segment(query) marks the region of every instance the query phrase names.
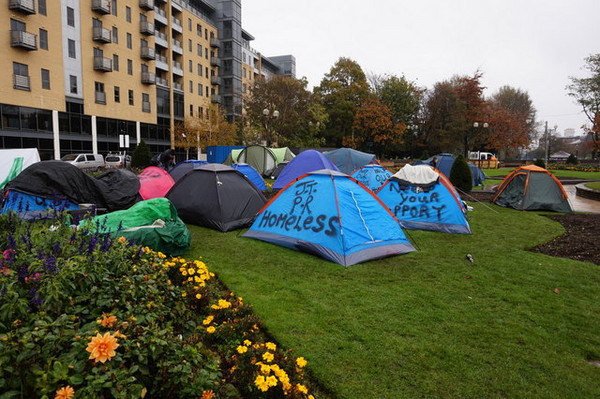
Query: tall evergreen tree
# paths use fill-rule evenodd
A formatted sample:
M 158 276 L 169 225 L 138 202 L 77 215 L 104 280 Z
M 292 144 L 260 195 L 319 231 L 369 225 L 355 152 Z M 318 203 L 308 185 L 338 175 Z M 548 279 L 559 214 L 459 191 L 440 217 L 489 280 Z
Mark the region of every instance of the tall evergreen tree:
M 152 157 L 152 155 L 147 145 L 143 139 L 142 139 L 136 147 L 133 153 L 131 163 L 132 168 L 139 168 L 143 169 L 150 165 L 150 161 Z

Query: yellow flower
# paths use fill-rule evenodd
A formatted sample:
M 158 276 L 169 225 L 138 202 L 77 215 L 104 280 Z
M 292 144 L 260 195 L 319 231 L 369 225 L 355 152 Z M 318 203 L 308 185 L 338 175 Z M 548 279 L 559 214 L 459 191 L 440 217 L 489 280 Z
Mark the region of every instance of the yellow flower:
M 105 314 L 104 313 L 103 318 L 101 321 L 101 325 L 104 327 L 112 327 L 117 321 L 117 320 L 116 316 L 112 315 Z
M 263 360 L 264 360 L 268 362 L 272 362 L 274 358 L 274 355 L 272 353 L 268 352 L 267 352 L 262 355 Z
M 257 376 L 255 380 L 255 384 L 261 391 L 265 392 L 269 389 L 269 385 L 267 382 L 265 377 L 260 375 L 258 376 Z
M 265 345 L 267 349 L 274 351 L 276 350 L 276 344 L 275 344 L 271 342 L 267 342 Z
M 277 384 L 277 378 L 274 376 L 268 376 L 266 379 L 267 384 L 270 386 L 276 386 Z
M 237 352 L 240 354 L 242 354 L 246 352 L 247 352 L 248 348 L 245 346 L 238 346 L 237 348 Z
M 192 275 L 195 274 L 195 269 L 193 268 L 188 268 L 187 270 L 188 274 Z
M 307 365 L 307 361 L 302 357 L 298 357 L 296 360 L 296 363 L 298 367 L 302 368 L 306 366 Z
M 198 294 L 195 295 L 196 299 L 201 299 L 202 295 L 198 293 Z
M 107 332 L 103 336 L 99 333 L 94 337 L 92 337 L 86 349 L 90 354 L 89 358 L 103 363 L 115 356 L 116 354 L 115 350 L 119 345 L 117 342 L 116 338 Z
M 308 399 L 315 399 L 313 395 L 308 395 Z
M 211 334 L 215 332 L 216 330 L 217 329 L 213 326 L 209 326 L 206 330 L 209 334 Z
M 224 309 L 227 308 L 231 307 L 231 303 L 225 300 L 221 299 L 218 302 L 219 307 Z
M 211 323 L 214 318 L 214 316 L 212 315 L 208 315 L 206 319 L 204 319 L 202 323 L 203 325 L 207 325 Z
M 244 340 L 244 345 L 249 346 L 253 343 L 252 342 L 248 340 Z
M 184 292 L 180 295 L 183 297 L 186 297 L 187 295 L 188 294 Z
M 161 252 L 157 252 L 157 256 L 162 259 L 165 259 L 166 257 L 166 255 Z
M 69 386 L 66 386 L 56 391 L 55 399 L 70 399 L 74 397 L 75 392 L 73 388 Z
M 202 395 L 201 395 L 200 399 L 211 399 L 215 397 L 215 393 L 211 390 L 207 391 L 203 391 Z
M 300 392 L 306 394 L 308 393 L 308 391 L 307 387 L 301 384 L 296 384 L 296 389 Z
M 261 361 L 260 366 L 261 370 L 259 371 L 263 374 L 269 374 L 271 370 L 271 366 L 263 363 Z

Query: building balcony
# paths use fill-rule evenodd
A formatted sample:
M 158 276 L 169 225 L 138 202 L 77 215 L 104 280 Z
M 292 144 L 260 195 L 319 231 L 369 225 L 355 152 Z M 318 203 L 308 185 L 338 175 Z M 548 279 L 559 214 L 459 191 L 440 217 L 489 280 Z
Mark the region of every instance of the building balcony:
M 30 85 L 30 77 L 26 75 L 21 75 L 13 74 L 13 87 L 14 89 L 25 90 L 30 90 L 31 86 Z
M 150 47 L 144 46 L 145 47 L 141 47 L 141 58 L 147 60 L 155 60 L 156 56 L 155 51 L 155 49 Z
M 25 14 L 34 14 L 36 13 L 34 0 L 9 0 L 9 9 L 19 11 Z
M 154 8 L 154 0 L 140 0 L 139 3 L 140 8 L 147 10 L 153 10 Z
M 92 10 L 101 14 L 110 14 L 111 10 L 110 9 L 110 0 L 92 0 Z
M 146 101 L 145 101 L 143 102 L 142 103 L 142 112 L 150 113 L 151 111 L 151 103 Z
M 111 43 L 111 31 L 107 29 L 100 27 L 93 27 L 93 40 L 98 42 L 105 43 Z
M 171 25 L 172 29 L 180 33 L 183 33 L 183 28 L 181 20 L 178 19 L 174 17 L 172 17 L 171 21 L 172 21 Z
M 158 22 L 164 25 L 167 25 L 168 21 L 167 17 L 166 16 L 166 12 L 162 9 L 158 7 L 154 7 L 154 18 L 155 22 Z
M 211 101 L 212 103 L 221 104 L 222 100 L 220 95 L 211 95 Z
M 216 57 L 212 57 L 210 61 L 211 66 L 220 67 L 220 60 L 217 58 Z
M 172 50 L 177 53 L 181 55 L 183 55 L 183 50 L 181 41 L 177 40 L 178 39 L 173 39 L 172 41 L 173 47 L 172 45 Z
M 165 56 L 158 54 L 156 54 L 156 59 L 155 57 L 156 62 L 155 63 L 155 67 L 164 71 L 169 71 L 169 66 L 167 62 L 167 58 Z
M 172 9 L 177 11 L 182 12 L 182 8 L 181 1 L 177 0 L 172 0 L 171 4 L 172 8 Z
M 148 84 L 151 85 L 156 84 L 156 77 L 155 73 L 149 72 L 142 72 L 141 82 L 144 84 Z
M 214 85 L 221 85 L 221 78 L 218 76 L 211 76 L 211 84 Z
M 210 46 L 214 48 L 218 48 L 220 47 L 220 43 L 218 39 L 214 37 L 211 37 L 210 40 Z
M 19 31 L 11 30 L 11 47 L 17 47 L 22 48 L 28 50 L 38 50 L 37 43 L 37 35 L 24 31 Z
M 95 102 L 101 104 L 106 104 L 106 93 L 104 92 L 96 91 L 95 94 Z
M 181 83 L 175 82 L 173 84 L 173 89 L 177 91 L 181 92 L 185 91 L 183 89 L 183 85 Z
M 94 70 L 104 72 L 112 72 L 113 68 L 112 67 L 112 59 L 100 56 L 94 56 Z
M 157 30 L 155 30 L 155 44 L 164 48 L 168 48 L 169 46 L 167 39 L 166 34 Z
M 177 61 L 173 61 L 173 65 L 172 63 L 173 69 L 173 73 L 179 75 L 179 76 L 183 76 L 184 75 L 183 68 L 181 63 Z
M 169 86 L 169 81 L 166 79 L 158 77 L 156 77 L 155 83 L 159 86 L 165 87 L 168 88 Z
M 155 27 L 153 23 L 152 22 L 144 21 L 140 21 L 140 33 L 147 35 L 154 35 L 155 33 Z

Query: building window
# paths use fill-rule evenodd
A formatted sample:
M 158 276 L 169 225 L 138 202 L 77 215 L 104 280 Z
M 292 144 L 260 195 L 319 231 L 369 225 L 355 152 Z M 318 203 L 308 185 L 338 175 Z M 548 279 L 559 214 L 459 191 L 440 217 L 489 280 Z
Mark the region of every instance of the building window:
M 131 8 L 128 6 L 126 6 L 126 21 L 130 23 L 132 22 L 131 12 Z
M 119 58 L 117 54 L 113 54 L 113 70 L 115 71 L 119 71 Z
M 116 103 L 120 103 L 120 87 L 116 86 L 114 86 L 114 100 Z
M 207 86 L 205 87 L 206 91 L 205 89 L 205 94 L 208 99 L 209 95 L 209 87 Z
M 208 50 L 208 48 L 205 48 L 205 58 L 208 59 L 209 59 Z
M 118 44 L 118 28 L 116 27 L 112 27 L 112 42 L 116 44 Z
M 70 93 L 73 94 L 78 94 L 78 90 L 77 77 L 73 75 L 71 75 L 69 76 L 70 88 Z
M 75 25 L 75 13 L 73 8 L 69 7 L 67 7 L 67 24 L 70 26 L 74 27 Z
M 193 72 L 193 62 L 192 60 L 188 60 L 188 68 L 190 73 Z
M 203 107 L 198 107 L 198 117 L 200 117 L 200 119 L 203 115 Z
M 45 30 L 40 28 L 39 30 L 40 48 L 46 50 L 48 50 L 48 31 Z
M 76 43 L 74 40 L 70 39 L 68 39 L 68 54 L 70 58 L 76 58 Z
M 205 35 L 203 36 L 205 36 L 205 40 L 208 40 L 208 31 L 205 27 L 204 31 Z
M 200 24 L 197 24 L 196 28 L 197 32 L 197 36 L 202 37 L 202 28 Z
M 201 44 L 197 44 L 197 54 L 200 58 L 202 55 L 202 48 Z
M 199 76 L 202 76 L 202 66 L 201 64 L 197 64 L 197 72 Z
M 189 84 L 189 89 L 190 93 L 193 93 L 193 83 L 190 79 Z
M 193 51 L 193 43 L 191 39 L 188 39 L 188 51 L 191 52 Z
M 189 109 L 190 107 L 190 117 L 191 117 L 195 116 L 193 114 L 193 108 L 194 108 L 193 104 L 190 104 Z
M 13 71 L 14 77 L 13 75 L 14 88 L 24 90 L 30 90 L 30 80 L 28 72 L 28 65 L 15 62 L 13 62 Z
M 142 111 L 145 112 L 150 112 L 150 99 L 149 94 L 145 93 L 142 93 Z
M 112 15 L 117 16 L 117 1 L 115 0 L 111 0 L 111 13 Z
M 126 35 L 126 39 L 127 47 L 128 49 L 132 49 L 132 37 L 131 33 L 127 33 Z
M 201 96 L 202 96 L 202 88 L 203 88 L 202 84 L 198 83 L 198 95 Z
M 38 0 L 38 10 L 39 14 L 43 15 L 47 15 L 46 2 L 46 0 Z
M 26 31 L 26 24 L 20 21 L 13 19 L 11 19 L 11 30 L 16 31 L 22 32 Z
M 188 30 L 191 31 L 192 29 L 192 21 L 189 17 L 188 19 Z
M 128 59 L 127 62 L 127 72 L 129 75 L 133 75 L 133 61 L 130 59 Z
M 94 82 L 95 92 L 95 102 L 101 104 L 106 104 L 106 95 L 104 91 L 104 83 L 95 81 L 97 82 Z
M 41 69 L 41 74 L 42 88 L 45 89 L 50 89 L 50 71 L 46 69 Z
M 129 105 L 134 105 L 134 94 L 133 90 L 128 90 L 128 99 Z

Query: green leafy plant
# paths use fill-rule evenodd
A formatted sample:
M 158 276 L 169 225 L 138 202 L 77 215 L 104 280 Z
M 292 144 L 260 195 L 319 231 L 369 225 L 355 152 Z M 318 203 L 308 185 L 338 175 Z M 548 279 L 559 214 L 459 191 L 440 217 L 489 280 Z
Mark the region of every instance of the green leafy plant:
M 152 155 L 149 148 L 143 139 L 142 139 L 135 149 L 132 156 L 131 165 L 132 168 L 138 168 L 143 169 L 150 165 L 150 162 Z
M 472 176 L 470 168 L 462 155 L 458 155 L 451 169 L 449 179 L 458 190 L 464 192 L 470 192 L 472 188 Z

